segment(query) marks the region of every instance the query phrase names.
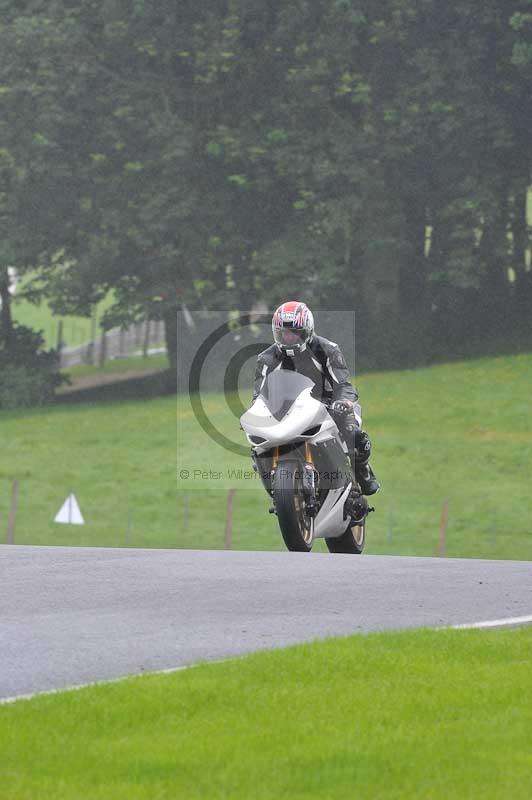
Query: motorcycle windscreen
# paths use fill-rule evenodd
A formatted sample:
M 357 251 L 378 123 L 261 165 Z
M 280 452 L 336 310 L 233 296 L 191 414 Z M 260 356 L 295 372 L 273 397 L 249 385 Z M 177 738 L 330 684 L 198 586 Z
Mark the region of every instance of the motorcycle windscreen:
M 279 421 L 285 416 L 297 398 L 305 389 L 314 387 L 313 381 L 308 377 L 294 371 L 279 369 L 272 372 L 267 376 L 260 393 L 262 398 L 271 414 Z

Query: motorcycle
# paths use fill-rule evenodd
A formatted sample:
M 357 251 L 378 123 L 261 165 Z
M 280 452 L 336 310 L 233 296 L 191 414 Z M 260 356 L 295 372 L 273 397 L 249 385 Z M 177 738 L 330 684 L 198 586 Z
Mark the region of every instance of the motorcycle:
M 283 539 L 288 550 L 310 552 L 316 539 L 323 537 L 330 552 L 360 554 L 364 549 L 366 517 L 374 509 L 369 507 L 352 472 L 347 446 L 341 436 L 335 421 L 324 403 L 312 395 L 315 385 L 309 378 L 297 372 L 278 368 L 266 376 L 260 393 L 252 405 L 240 418 L 240 424 L 251 446 L 254 466 L 273 502 L 270 512 L 276 514 Z

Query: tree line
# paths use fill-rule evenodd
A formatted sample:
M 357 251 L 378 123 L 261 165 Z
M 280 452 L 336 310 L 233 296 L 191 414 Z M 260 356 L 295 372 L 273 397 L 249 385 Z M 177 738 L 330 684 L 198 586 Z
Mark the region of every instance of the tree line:
M 171 361 L 177 352 L 176 311 L 181 308 L 247 311 L 258 300 L 272 306 L 292 295 L 331 311 L 355 308 L 362 362 L 384 366 L 415 363 L 462 350 L 466 342 L 479 351 L 495 337 L 528 334 L 532 295 L 530 186 L 532 157 L 532 0 L 218 0 L 151 3 L 146 0 L 0 0 L 0 254 L 1 340 L 4 351 L 14 340 L 7 267 L 27 274 L 26 295 L 35 302 L 46 297 L 58 313 L 89 314 L 91 307 L 112 289 L 115 302 L 104 320 L 109 327 L 152 316 L 164 320 Z

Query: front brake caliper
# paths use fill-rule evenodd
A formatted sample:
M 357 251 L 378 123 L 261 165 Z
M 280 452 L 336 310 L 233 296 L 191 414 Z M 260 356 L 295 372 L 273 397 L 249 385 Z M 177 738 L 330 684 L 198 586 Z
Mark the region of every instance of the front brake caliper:
M 305 502 L 307 511 L 310 516 L 315 516 L 318 510 L 316 486 L 316 472 L 314 467 L 311 463 L 304 464 L 302 486 L 305 497 Z

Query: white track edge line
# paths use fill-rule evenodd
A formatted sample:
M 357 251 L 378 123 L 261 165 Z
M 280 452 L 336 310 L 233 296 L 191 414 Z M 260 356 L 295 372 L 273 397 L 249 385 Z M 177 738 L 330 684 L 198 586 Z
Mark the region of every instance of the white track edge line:
M 97 681 L 38 692 L 19 695 L 0 699 L 0 705 L 5 705 L 38 697 L 48 696 L 66 692 L 75 692 L 86 688 L 110 685 L 146 675 L 156 675 L 171 674 L 198 666 L 203 663 L 223 663 L 219 661 L 209 661 L 196 664 L 185 665 L 177 667 L 145 672 L 129 674 L 116 678 Z M 532 615 L 516 617 L 454 625 L 437 628 L 441 630 L 448 630 L 485 629 L 526 624 L 532 624 Z
M 460 629 L 478 629 L 493 628 L 509 626 L 514 626 L 526 624 L 532 624 L 532 615 L 528 615 L 526 616 L 503 618 L 492 620 L 461 624 L 448 626 L 448 628 L 459 630 Z
M 66 692 L 74 692 L 89 688 L 110 685 L 145 676 L 156 675 L 170 674 L 185 670 L 206 663 L 221 663 L 219 662 L 199 662 L 196 664 L 184 665 L 177 667 L 129 674 L 118 677 L 69 686 L 13 696 L 5 698 L 0 698 L 0 705 L 5 705 L 14 703 L 19 701 L 30 700 L 37 697 L 49 696 Z

